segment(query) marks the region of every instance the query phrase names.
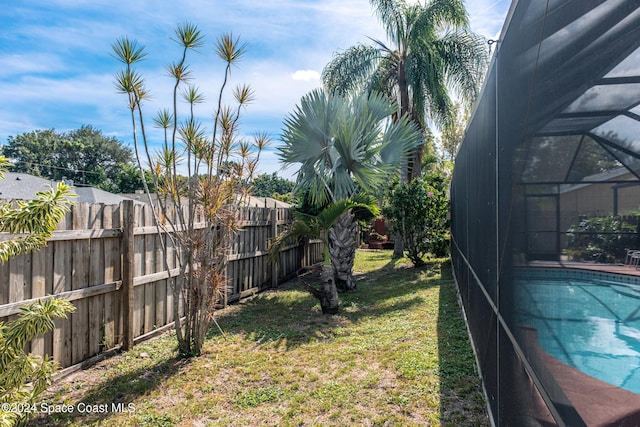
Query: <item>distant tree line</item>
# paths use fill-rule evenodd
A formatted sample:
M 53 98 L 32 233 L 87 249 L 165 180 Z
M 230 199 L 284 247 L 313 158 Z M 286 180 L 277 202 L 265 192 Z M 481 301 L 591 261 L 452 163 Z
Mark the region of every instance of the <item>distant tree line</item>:
M 272 197 L 281 200 L 287 195 L 292 192 L 295 186 L 294 182 L 278 176 L 274 171 L 272 174 L 262 174 L 253 179 L 251 186 L 251 192 L 254 196 L 261 197 Z
M 135 165 L 132 151 L 118 139 L 106 136 L 99 130 L 87 125 L 69 132 L 58 132 L 54 130 L 37 130 L 8 138 L 7 144 L 0 147 L 0 154 L 9 159 L 14 165 L 10 170 L 14 172 L 26 173 L 55 181 L 70 180 L 77 186 L 90 186 L 114 193 L 131 193 L 143 188 L 142 179 L 138 169 Z

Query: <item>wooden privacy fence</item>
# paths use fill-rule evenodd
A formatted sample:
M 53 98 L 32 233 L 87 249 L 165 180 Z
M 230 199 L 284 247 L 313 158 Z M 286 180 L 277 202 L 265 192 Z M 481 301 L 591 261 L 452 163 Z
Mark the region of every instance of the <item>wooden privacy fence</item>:
M 0 266 L 0 322 L 14 318 L 23 304 L 51 295 L 71 300 L 77 309 L 67 320 L 57 320 L 55 330 L 31 341 L 29 351 L 39 355 L 50 354 L 63 368 L 76 365 L 104 352 L 142 340 L 152 334 L 173 326 L 173 292 L 170 279 L 178 274 L 176 256 L 169 256 L 168 271 L 164 268 L 160 238 L 164 239 L 170 254 L 175 255 L 168 233 L 158 235 L 150 205 L 125 201 L 119 205 L 85 204 L 74 205 L 48 243 L 47 247 L 39 251 L 13 258 Z M 288 245 L 280 253 L 277 267 L 268 261 L 268 242 L 292 222 L 292 211 L 286 208 L 240 208 L 240 228 L 234 236 L 227 259 L 228 287 L 224 303 L 234 301 L 273 286 L 293 276 L 300 267 L 322 261 L 322 241 Z

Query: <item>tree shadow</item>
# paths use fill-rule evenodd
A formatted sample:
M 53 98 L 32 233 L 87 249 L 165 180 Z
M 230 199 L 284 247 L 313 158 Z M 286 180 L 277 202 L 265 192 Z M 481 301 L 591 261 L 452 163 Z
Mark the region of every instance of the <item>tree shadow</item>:
M 43 411 L 29 422 L 28 426 L 60 426 L 80 422 L 84 425 L 93 423 L 100 424 L 112 416 L 125 412 L 132 413 L 136 412 L 134 401 L 138 398 L 161 386 L 168 379 L 176 374 L 189 365 L 191 359 L 186 359 L 175 356 L 144 367 L 106 379 L 101 379 L 99 383 L 89 388 L 87 392 L 81 393 L 71 393 L 72 397 L 61 398 L 57 401 L 55 396 L 49 398 L 38 405 L 45 405 L 50 413 Z M 73 405 L 73 410 L 69 412 L 55 412 L 62 404 Z M 70 382 L 69 386 L 73 389 L 74 383 Z M 139 357 L 145 357 L 141 352 Z M 91 369 L 98 369 L 94 365 Z
M 240 303 L 232 310 L 223 310 L 218 312 L 217 321 L 225 335 L 241 335 L 258 345 L 266 343 L 288 350 L 318 340 L 329 339 L 337 328 L 341 328 L 341 335 L 350 333 L 343 326 L 357 323 L 365 319 L 388 315 L 397 311 L 407 310 L 425 302 L 420 296 L 410 297 L 418 290 L 439 285 L 437 279 L 440 274 L 440 263 L 431 263 L 419 268 L 401 266 L 397 261 L 393 260 L 382 268 L 363 274 L 356 275 L 357 288 L 353 291 L 340 292 L 340 312 L 336 315 L 323 315 L 317 300 L 296 279 L 273 290 L 266 291 Z M 319 276 L 309 275 L 304 279 L 308 284 L 319 287 L 320 281 Z M 209 331 L 208 338 L 213 339 L 221 335 L 217 328 L 213 328 Z
M 440 286 L 441 298 L 443 291 L 441 276 L 450 278 L 451 274 L 447 266 L 438 261 L 419 268 L 403 266 L 398 260 L 392 260 L 383 267 L 356 277 L 357 285 L 356 291 L 340 293 L 341 306 L 339 314 L 334 316 L 322 314 L 317 300 L 298 283 L 290 283 L 277 289 L 264 292 L 224 310 L 217 311 L 216 318 L 226 336 L 240 335 L 255 345 L 274 345 L 281 349 L 290 350 L 307 343 L 333 340 L 338 334 L 342 337 L 351 332 L 345 327 L 367 319 L 391 315 L 395 312 L 412 309 L 425 303 L 422 296 L 415 295 L 418 290 Z M 82 393 L 73 393 L 68 400 L 70 404 L 108 405 L 108 411 L 101 413 L 76 412 L 69 414 L 55 414 L 35 419 L 29 424 L 37 426 L 66 425 L 72 423 L 102 423 L 115 414 L 113 408 L 126 408 L 139 397 L 159 388 L 188 365 L 190 361 L 173 356 L 143 367 L 105 379 Z M 462 370 L 454 360 L 459 356 L 454 348 L 440 347 L 443 420 L 450 415 L 451 409 L 445 409 L 449 404 L 458 405 L 459 396 L 464 393 L 465 379 L 475 374 Z M 454 308 L 459 311 L 454 293 L 453 306 L 450 301 L 444 309 L 441 305 L 438 327 L 438 334 L 441 341 L 452 341 L 452 334 L 464 330 L 463 338 L 467 340 L 463 322 L 456 326 L 442 321 Z M 215 324 L 208 333 L 208 340 L 223 339 Z M 141 351 L 134 348 L 132 357 Z M 63 403 L 51 401 L 52 405 Z M 454 342 L 462 338 L 454 337 Z
M 441 417 L 443 424 L 485 426 L 490 425 L 486 409 L 486 402 L 476 364 L 467 329 L 458 300 L 457 286 L 453 277 L 449 263 L 442 271 L 442 277 L 439 295 L 440 300 L 437 326 L 438 338 L 439 371 L 441 391 Z

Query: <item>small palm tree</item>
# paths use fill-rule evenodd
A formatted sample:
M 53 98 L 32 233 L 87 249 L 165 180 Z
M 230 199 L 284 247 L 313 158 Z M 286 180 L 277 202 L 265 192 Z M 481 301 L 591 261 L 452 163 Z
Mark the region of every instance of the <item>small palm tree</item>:
M 388 117 L 398 112 L 397 105 L 384 96 L 376 92 L 351 99 L 317 89 L 304 96 L 294 112 L 285 119 L 286 128 L 282 137 L 283 145 L 278 149 L 282 163 L 289 165 L 300 162 L 295 193 L 303 189 L 308 192 L 313 203 L 320 206 L 353 199 L 362 191 L 373 195 L 381 194 L 382 189 L 398 172 L 399 168 L 406 160 L 410 152 L 422 143 L 419 129 L 405 116 L 391 122 Z M 328 231 L 329 254 L 332 264 L 336 269 L 334 279 L 344 283 L 344 287 L 351 290 L 355 287 L 351 274 L 355 249 L 353 213 L 349 209 L 335 219 Z
M 335 234 L 336 225 L 341 218 L 345 218 L 344 214 L 356 209 L 364 210 L 375 216 L 379 214 L 379 208 L 374 204 L 369 204 L 348 200 L 337 201 L 324 207 L 317 215 L 312 215 L 301 212 L 294 212 L 294 222 L 286 232 L 279 235 L 273 243 L 270 249 L 270 257 L 272 261 L 277 260 L 277 255 L 281 252 L 281 248 L 292 240 L 312 239 L 314 238 L 323 240 L 323 253 L 322 285 L 320 291 L 309 286 L 308 290 L 320 300 L 321 309 L 324 314 L 337 314 L 339 302 L 336 282 L 337 274 L 332 263 L 335 258 L 331 253 L 335 247 L 332 243 L 332 238 Z M 351 268 L 354 263 L 351 259 Z
M 453 88 L 463 100 L 471 104 L 477 96 L 487 63 L 487 46 L 483 39 L 469 30 L 469 20 L 462 0 L 427 0 L 422 4 L 408 4 L 403 0 L 369 0 L 386 31 L 390 43 L 372 39 L 373 45 L 361 45 L 354 46 L 337 55 L 324 69 L 322 77 L 326 89 L 343 94 L 350 94 L 375 90 L 386 94 L 400 103 L 399 116 L 408 115 L 421 129 L 426 130 L 428 119 L 441 126 L 452 120 L 452 104 L 448 89 Z M 415 148 L 406 173 L 409 180 L 419 176 L 422 152 L 421 146 Z

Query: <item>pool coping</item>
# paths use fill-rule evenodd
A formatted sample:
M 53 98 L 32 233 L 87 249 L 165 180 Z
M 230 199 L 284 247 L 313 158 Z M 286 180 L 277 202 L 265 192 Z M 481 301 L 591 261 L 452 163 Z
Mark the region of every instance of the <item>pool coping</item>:
M 537 329 L 528 327 L 525 334 L 525 344 L 527 352 L 531 352 L 530 356 L 538 360 L 549 370 L 555 381 L 567 397 L 587 426 L 602 427 L 612 427 L 624 425 L 635 426 L 640 425 L 640 408 L 639 403 L 640 395 L 594 378 L 574 368 L 555 358 L 543 350 L 537 342 Z
M 516 268 L 526 267 L 537 268 L 571 269 L 576 270 L 581 270 L 595 272 L 618 274 L 627 276 L 640 278 L 640 269 L 635 266 L 620 264 L 591 263 L 587 262 L 564 261 L 530 261 L 526 263 L 515 265 Z

